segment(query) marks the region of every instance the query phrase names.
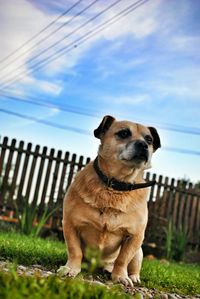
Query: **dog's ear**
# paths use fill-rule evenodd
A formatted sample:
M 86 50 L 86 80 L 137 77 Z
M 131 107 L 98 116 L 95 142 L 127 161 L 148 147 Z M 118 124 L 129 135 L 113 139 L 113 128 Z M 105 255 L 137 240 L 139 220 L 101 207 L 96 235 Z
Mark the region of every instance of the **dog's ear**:
M 104 117 L 98 128 L 94 130 L 94 136 L 97 138 L 101 139 L 102 137 L 110 127 L 115 119 L 114 117 L 107 115 L 108 116 L 104 116 Z
M 148 127 L 150 131 L 153 138 L 153 145 L 154 151 L 155 151 L 159 148 L 161 147 L 161 143 L 160 138 L 157 131 L 154 127 Z

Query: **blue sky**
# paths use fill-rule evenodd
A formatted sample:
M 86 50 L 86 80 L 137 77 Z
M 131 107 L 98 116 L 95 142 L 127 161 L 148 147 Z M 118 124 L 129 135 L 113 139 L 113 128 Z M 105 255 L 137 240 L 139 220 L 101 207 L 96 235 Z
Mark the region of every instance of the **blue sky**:
M 188 177 L 193 181 L 200 180 L 199 170 L 200 164 L 200 21 L 200 2 L 196 0 L 149 0 L 123 18 L 79 45 L 76 40 L 137 1 L 123 0 L 85 25 L 82 25 L 116 1 L 99 0 L 82 14 L 69 20 L 93 2 L 84 0 L 79 3 L 65 16 L 10 58 L 0 63 L 0 106 L 1 136 L 8 136 L 14 138 L 73 152 L 94 158 L 98 148 L 98 142 L 92 134 L 104 115 L 109 114 L 119 119 L 125 119 L 156 127 L 161 137 L 163 147 L 157 151 L 153 159 L 152 172 L 178 178 Z M 37 1 L 13 0 L 6 1 L 0 0 L 0 33 L 1 39 L 0 60 L 19 47 L 76 2 L 70 1 L 39 0 Z M 72 48 L 62 56 L 33 73 L 33 65 L 42 61 L 63 47 L 68 47 L 71 42 Z M 69 23 L 43 42 L 37 42 L 67 22 Z M 31 104 L 30 101 L 46 102 L 44 106 Z M 40 122 L 54 123 L 62 128 L 45 125 Z M 40 56 L 39 54 L 51 45 L 55 45 Z M 22 74 L 24 78 L 14 83 L 12 82 Z M 3 96 L 2 93 L 19 99 L 15 100 Z M 80 134 L 66 129 L 77 128 Z M 81 29 L 72 34 L 76 28 Z M 69 38 L 63 39 L 67 34 Z M 27 116 L 32 119 L 20 117 Z

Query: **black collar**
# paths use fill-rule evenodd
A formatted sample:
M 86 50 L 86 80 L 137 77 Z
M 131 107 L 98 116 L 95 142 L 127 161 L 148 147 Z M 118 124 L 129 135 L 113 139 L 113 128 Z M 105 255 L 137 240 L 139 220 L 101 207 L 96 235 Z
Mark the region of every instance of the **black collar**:
M 152 186 L 157 182 L 153 181 L 144 183 L 134 184 L 118 181 L 114 178 L 109 179 L 100 169 L 98 163 L 98 158 L 97 156 L 93 163 L 93 166 L 97 174 L 101 180 L 106 186 L 111 188 L 115 190 L 122 191 L 130 191 L 132 190 L 144 188 Z

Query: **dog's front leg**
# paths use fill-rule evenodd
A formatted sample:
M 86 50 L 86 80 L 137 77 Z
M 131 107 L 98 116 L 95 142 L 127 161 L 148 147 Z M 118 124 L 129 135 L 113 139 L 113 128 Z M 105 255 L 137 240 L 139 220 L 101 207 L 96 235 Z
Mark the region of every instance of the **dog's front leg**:
M 77 232 L 75 228 L 68 222 L 63 222 L 63 228 L 64 236 L 66 244 L 68 251 L 68 259 L 66 265 L 59 268 L 58 272 L 61 276 L 65 276 L 65 275 L 69 276 L 74 277 L 79 273 L 81 272 L 81 264 L 83 255 L 81 247 L 81 242 Z
M 130 262 L 141 246 L 144 238 L 144 234 L 142 233 L 143 234 L 139 234 L 132 236 L 127 237 L 123 242 L 118 256 L 115 261 L 113 270 L 111 275 L 114 282 L 118 282 L 123 284 L 126 286 L 133 286 L 133 281 L 129 278 L 128 273 L 128 266 Z

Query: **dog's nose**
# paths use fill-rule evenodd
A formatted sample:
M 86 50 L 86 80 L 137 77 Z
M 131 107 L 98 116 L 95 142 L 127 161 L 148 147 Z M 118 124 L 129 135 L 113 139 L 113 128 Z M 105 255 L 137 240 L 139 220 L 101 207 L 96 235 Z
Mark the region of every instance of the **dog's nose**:
M 147 150 L 148 148 L 148 146 L 146 142 L 139 140 L 138 139 L 135 143 L 135 146 L 136 150 L 142 150 L 140 151 L 144 150 Z

